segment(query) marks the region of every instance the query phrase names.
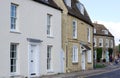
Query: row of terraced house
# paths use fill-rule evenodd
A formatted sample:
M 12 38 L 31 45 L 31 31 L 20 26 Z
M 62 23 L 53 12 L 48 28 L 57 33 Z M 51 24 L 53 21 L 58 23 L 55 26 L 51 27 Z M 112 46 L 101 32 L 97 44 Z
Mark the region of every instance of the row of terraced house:
M 98 26 L 99 27 L 97 30 L 97 24 L 93 24 L 86 10 L 84 5 L 78 0 L 1 0 L 0 5 L 1 5 L 0 9 L 1 9 L 0 17 L 1 15 L 0 22 L 0 36 L 1 34 L 0 43 L 0 51 L 1 49 L 0 60 L 1 64 L 0 65 L 0 77 L 4 77 L 7 78 L 11 77 L 20 78 L 24 78 L 39 77 L 43 75 L 48 75 L 60 73 L 74 72 L 76 71 L 93 69 L 94 60 L 97 55 L 96 53 L 97 53 L 96 45 L 99 44 L 98 47 L 105 47 L 103 46 L 102 46 L 105 40 L 107 41 L 106 45 L 107 47 L 108 48 L 104 48 L 104 50 L 100 59 L 104 59 L 103 58 L 107 59 L 110 57 L 106 58 L 105 57 L 109 54 L 108 49 L 110 44 L 113 51 L 114 49 L 114 36 L 105 28 L 101 31 L 105 33 L 107 35 L 98 34 L 96 33 L 100 31 L 99 29 L 103 26 Z M 110 52 L 113 56 L 114 52 L 114 51 Z

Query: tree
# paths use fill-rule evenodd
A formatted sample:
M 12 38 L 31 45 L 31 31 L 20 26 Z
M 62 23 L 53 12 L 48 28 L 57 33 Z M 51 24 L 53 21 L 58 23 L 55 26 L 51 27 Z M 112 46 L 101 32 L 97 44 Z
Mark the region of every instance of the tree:
M 97 61 L 100 62 L 100 60 L 102 57 L 102 48 L 97 48 Z

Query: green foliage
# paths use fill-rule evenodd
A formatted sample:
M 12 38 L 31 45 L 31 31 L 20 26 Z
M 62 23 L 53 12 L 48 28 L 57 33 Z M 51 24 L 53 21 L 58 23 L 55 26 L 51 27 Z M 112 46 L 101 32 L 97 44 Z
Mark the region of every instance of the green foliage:
M 101 64 L 97 63 L 96 66 L 96 68 L 102 68 L 107 67 L 103 64 Z
M 112 56 L 113 50 L 112 48 L 108 48 L 109 53 L 109 57 L 111 54 Z
M 100 60 L 102 57 L 102 48 L 97 48 L 97 61 L 100 62 Z
M 120 52 L 120 43 L 119 45 L 119 54 Z

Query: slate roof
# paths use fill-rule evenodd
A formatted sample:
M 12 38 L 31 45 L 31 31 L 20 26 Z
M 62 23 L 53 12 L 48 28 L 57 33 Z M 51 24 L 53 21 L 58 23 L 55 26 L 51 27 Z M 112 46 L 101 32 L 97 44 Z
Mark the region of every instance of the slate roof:
M 96 33 L 94 33 L 94 35 L 105 36 L 114 37 L 110 32 L 105 26 L 101 24 L 93 23 L 95 30 L 96 28 Z M 104 30 L 107 30 L 108 31 L 108 35 L 104 33 L 103 29 Z
M 72 7 L 70 7 L 66 5 L 66 6 L 68 10 L 68 14 L 69 14 L 87 23 L 91 25 L 92 26 L 93 26 L 92 22 L 84 6 L 84 15 L 82 14 L 81 13 L 78 8 L 76 4 L 79 2 L 80 3 L 78 0 L 71 0 L 71 4 L 72 2 L 71 6 Z M 82 2 L 81 4 L 83 5 Z M 65 1 L 64 2 L 65 4 Z
M 41 3 L 51 7 L 62 11 L 62 9 L 52 0 L 47 0 L 49 1 L 45 0 L 32 0 L 37 2 L 40 3 Z

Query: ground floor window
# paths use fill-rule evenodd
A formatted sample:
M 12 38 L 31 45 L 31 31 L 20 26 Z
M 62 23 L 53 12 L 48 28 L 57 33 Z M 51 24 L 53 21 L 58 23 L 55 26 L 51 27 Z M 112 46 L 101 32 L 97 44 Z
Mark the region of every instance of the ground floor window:
M 16 71 L 17 65 L 16 67 L 17 63 L 16 65 L 17 61 L 17 44 L 11 43 L 10 46 L 10 72 L 12 73 L 16 72 Z
M 87 53 L 88 63 L 91 63 L 92 61 L 92 57 L 91 50 L 88 50 Z
M 72 62 L 75 63 L 79 62 L 78 61 L 78 47 L 77 46 L 73 46 L 72 58 Z
M 52 47 L 53 46 L 49 45 L 47 47 L 47 70 L 51 70 L 51 53 Z

